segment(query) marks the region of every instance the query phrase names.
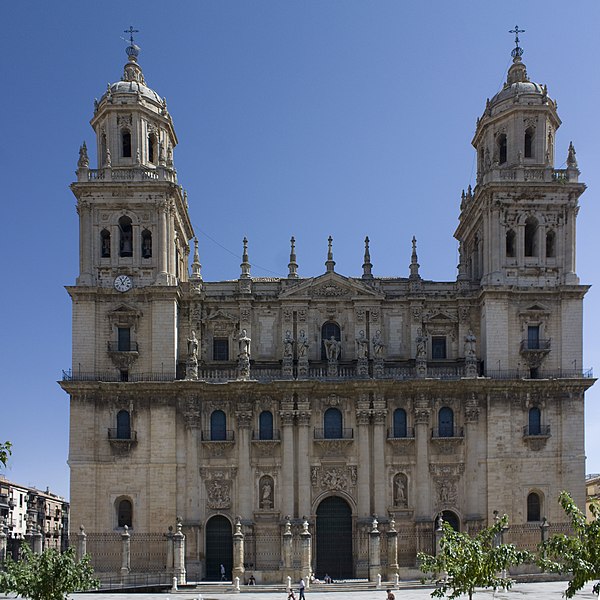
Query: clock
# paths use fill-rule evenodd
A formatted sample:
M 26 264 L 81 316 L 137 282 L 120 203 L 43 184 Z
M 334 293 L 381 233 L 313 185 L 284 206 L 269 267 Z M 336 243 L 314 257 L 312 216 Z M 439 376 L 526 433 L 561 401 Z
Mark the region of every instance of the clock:
M 115 278 L 114 283 L 114 287 L 117 291 L 122 292 L 127 292 L 132 288 L 133 284 L 131 277 L 127 275 L 120 275 Z

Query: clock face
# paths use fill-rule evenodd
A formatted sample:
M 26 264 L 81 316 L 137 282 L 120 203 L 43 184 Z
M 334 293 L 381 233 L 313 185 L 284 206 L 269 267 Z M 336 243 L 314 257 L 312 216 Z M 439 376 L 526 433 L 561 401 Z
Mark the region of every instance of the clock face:
M 121 292 L 125 292 L 131 289 L 133 285 L 132 279 L 127 275 L 120 275 L 115 278 L 114 282 L 114 286 L 116 290 Z

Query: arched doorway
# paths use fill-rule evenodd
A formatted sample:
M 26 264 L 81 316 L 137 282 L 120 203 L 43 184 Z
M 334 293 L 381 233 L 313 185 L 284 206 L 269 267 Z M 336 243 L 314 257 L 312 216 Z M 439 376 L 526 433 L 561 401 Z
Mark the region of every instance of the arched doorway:
M 352 516 L 350 507 L 346 501 L 339 497 L 332 496 L 325 499 L 318 506 L 316 516 L 316 577 L 321 579 L 327 574 L 334 579 L 353 578 Z
M 460 530 L 460 520 L 456 513 L 446 510 L 442 512 L 442 517 L 444 522 L 448 522 L 454 530 L 454 531 L 459 532 Z
M 227 580 L 232 580 L 233 554 L 232 529 L 229 520 L 223 516 L 218 515 L 211 518 L 206 525 L 206 580 L 211 581 L 217 581 L 221 579 L 220 565 L 222 564 L 225 569 L 225 576 Z

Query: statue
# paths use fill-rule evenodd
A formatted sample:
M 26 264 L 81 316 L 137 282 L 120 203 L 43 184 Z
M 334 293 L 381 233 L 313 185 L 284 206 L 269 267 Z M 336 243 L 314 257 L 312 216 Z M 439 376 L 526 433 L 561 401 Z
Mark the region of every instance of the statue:
M 251 338 L 247 334 L 247 330 L 243 329 L 240 334 L 238 340 L 239 338 L 239 352 L 240 356 L 250 356 L 250 348 Z
M 262 486 L 261 495 L 261 508 L 267 508 L 267 509 L 272 507 L 272 487 L 269 479 L 265 479 Z
M 406 497 L 406 482 L 404 477 L 401 473 L 396 476 L 395 487 L 395 506 L 406 506 L 407 502 Z
M 298 358 L 306 358 L 307 354 L 309 343 L 304 330 L 301 330 L 299 335 L 297 347 L 298 351 Z
M 89 160 L 88 156 L 86 143 L 84 142 L 80 148 L 79 153 L 78 168 L 89 168 Z
M 426 348 L 427 338 L 423 334 L 422 329 L 418 329 L 416 341 L 416 356 L 417 360 L 420 359 L 425 360 L 427 356 L 427 346 Z
M 368 346 L 369 342 L 365 335 L 363 330 L 360 330 L 358 338 L 357 336 L 356 341 L 358 348 L 357 354 L 359 359 L 364 359 L 368 358 Z
M 473 330 L 469 330 L 467 335 L 465 337 L 465 360 L 475 360 L 476 356 L 476 338 L 472 331 Z
M 111 153 L 109 149 L 107 147 L 106 152 L 105 159 L 105 163 L 106 167 L 111 167 L 112 165 Z
M 197 359 L 198 345 L 198 341 L 194 329 L 191 332 L 191 337 L 187 339 L 188 347 L 188 358 L 194 360 L 192 359 Z
M 334 336 L 331 336 L 329 340 L 324 341 L 325 348 L 328 361 L 337 361 L 339 357 L 341 349 L 341 342 L 336 340 Z
M 289 357 L 290 359 L 293 355 L 293 348 L 294 340 L 290 330 L 286 330 L 285 336 L 283 340 L 284 350 L 284 357 Z
M 380 330 L 377 330 L 372 340 L 374 353 L 376 358 L 382 358 L 385 345 L 382 339 Z

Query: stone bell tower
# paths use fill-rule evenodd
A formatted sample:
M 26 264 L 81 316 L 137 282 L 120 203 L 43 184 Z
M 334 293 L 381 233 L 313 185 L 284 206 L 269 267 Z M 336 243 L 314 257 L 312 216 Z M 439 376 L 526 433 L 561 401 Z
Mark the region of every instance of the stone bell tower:
M 70 186 L 76 198 L 80 224 L 80 270 L 76 286 L 68 288 L 74 303 L 73 368 L 88 372 L 118 368 L 125 378 L 132 363 L 137 362 L 136 368 L 149 372 L 175 372 L 177 288 L 188 279 L 189 242 L 193 236 L 187 205 L 187 196 L 178 184 L 173 158 L 177 138 L 165 99 L 148 87 L 138 61 L 140 48 L 133 42 L 133 29 L 126 52 L 128 57 L 121 80 L 108 86 L 100 100 L 94 102 L 94 113 L 91 124 L 96 136 L 97 168 L 91 168 L 85 142 L 81 147 L 76 182 Z
M 472 142 L 477 152 L 477 186 L 462 196 L 460 222 L 455 234 L 460 243 L 459 280 L 480 286 L 483 357 L 488 369 L 504 370 L 531 369 L 534 376 L 543 365 L 565 370 L 581 363 L 582 298 L 588 287 L 580 286 L 575 270 L 575 248 L 576 218 L 579 210 L 578 199 L 586 187 L 578 181 L 579 174 L 573 144 L 569 146 L 565 169 L 554 169 L 555 135 L 561 123 L 557 113 L 557 104 L 548 95 L 547 86 L 530 81 L 522 56 L 517 27 L 513 61 L 502 90 L 487 102 L 483 115 L 477 120 L 476 132 Z

